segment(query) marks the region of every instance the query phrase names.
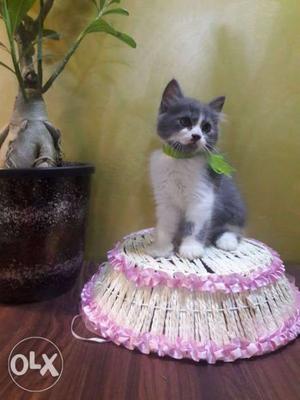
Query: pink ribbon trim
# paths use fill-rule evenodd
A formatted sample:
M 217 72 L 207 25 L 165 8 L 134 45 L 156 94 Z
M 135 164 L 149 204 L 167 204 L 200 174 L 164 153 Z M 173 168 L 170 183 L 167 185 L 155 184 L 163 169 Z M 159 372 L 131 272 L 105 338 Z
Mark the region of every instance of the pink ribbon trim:
M 193 340 L 186 341 L 178 337 L 175 342 L 171 342 L 163 335 L 158 336 L 148 333 L 136 333 L 131 329 L 120 326 L 114 322 L 111 318 L 102 311 L 100 307 L 93 298 L 93 289 L 95 281 L 99 278 L 99 272 L 84 286 L 81 296 L 82 301 L 81 306 L 81 314 L 87 329 L 100 336 L 113 342 L 118 345 L 122 345 L 130 350 L 137 348 L 144 354 L 148 354 L 155 351 L 160 357 L 169 356 L 176 359 L 188 358 L 196 361 L 205 360 L 212 365 L 219 360 L 227 362 L 231 362 L 240 358 L 249 358 L 271 352 L 285 345 L 296 338 L 300 332 L 300 300 L 297 288 L 292 289 L 296 291 L 296 296 L 295 313 L 283 323 L 281 327 L 272 333 L 268 335 L 261 336 L 254 342 L 239 339 L 239 338 L 234 339 L 229 343 L 223 346 L 218 345 L 212 341 L 203 344 Z
M 235 293 L 248 290 L 252 291 L 275 282 L 282 276 L 285 270 L 283 263 L 278 253 L 263 243 L 256 241 L 270 251 L 273 258 L 270 265 L 261 267 L 247 276 L 235 273 L 225 275 L 211 274 L 204 277 L 200 277 L 192 273 L 187 275 L 179 272 L 172 275 L 162 271 L 157 271 L 150 268 L 142 268 L 138 265 L 130 261 L 122 252 L 120 241 L 113 249 L 108 252 L 108 260 L 110 264 L 115 270 L 124 274 L 128 280 L 132 281 L 139 287 L 147 286 L 148 287 L 154 287 L 158 285 L 163 285 L 172 288 L 185 288 L 191 291 L 202 291 L 213 293 L 213 292 L 222 291 L 226 293 Z M 139 233 L 146 233 L 151 230 L 144 230 Z

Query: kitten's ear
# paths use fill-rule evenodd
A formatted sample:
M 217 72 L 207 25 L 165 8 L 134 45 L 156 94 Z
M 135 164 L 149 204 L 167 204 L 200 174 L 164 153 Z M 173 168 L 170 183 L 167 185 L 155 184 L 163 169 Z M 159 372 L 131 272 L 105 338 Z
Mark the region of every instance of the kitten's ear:
M 217 112 L 219 112 L 219 114 L 222 110 L 225 102 L 225 96 L 221 96 L 212 100 L 209 104 L 210 107 Z
M 176 101 L 176 99 L 184 97 L 183 93 L 177 80 L 173 79 L 168 83 L 163 93 L 161 102 L 160 107 L 160 113 L 163 113 L 167 111 L 170 105 Z

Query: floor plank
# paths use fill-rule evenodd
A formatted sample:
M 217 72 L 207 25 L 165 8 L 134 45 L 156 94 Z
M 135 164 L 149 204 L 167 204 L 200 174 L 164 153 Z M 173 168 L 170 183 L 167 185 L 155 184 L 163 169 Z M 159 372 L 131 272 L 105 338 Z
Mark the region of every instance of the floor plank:
M 133 400 L 137 399 L 154 400 L 166 399 L 211 400 L 225 399 L 230 400 L 300 400 L 300 340 L 296 340 L 285 348 L 268 355 L 249 360 L 243 360 L 232 363 L 219 363 L 212 365 L 183 360 L 177 361 L 168 358 L 162 359 L 155 356 L 148 356 L 126 350 L 110 343 L 98 344 L 83 342 L 74 339 L 70 332 L 70 322 L 78 310 L 80 292 L 83 284 L 94 271 L 94 267 L 86 265 L 81 277 L 72 291 L 55 299 L 39 303 L 16 306 L 0 306 L 0 399 L 35 400 L 87 400 Z M 60 381 L 50 390 L 40 393 L 28 393 L 17 387 L 10 379 L 7 368 L 7 362 L 10 351 L 19 340 L 30 336 L 41 336 L 49 338 L 62 350 L 64 361 L 64 370 Z M 289 272 L 296 277 L 296 281 L 300 284 L 300 265 L 287 268 Z M 79 323 L 77 329 L 83 334 L 87 334 Z

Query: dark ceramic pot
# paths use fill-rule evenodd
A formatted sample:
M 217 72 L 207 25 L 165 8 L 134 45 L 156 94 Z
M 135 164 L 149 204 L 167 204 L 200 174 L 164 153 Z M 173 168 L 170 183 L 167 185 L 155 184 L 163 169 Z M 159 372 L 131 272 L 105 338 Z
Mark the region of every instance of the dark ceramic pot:
M 11 303 L 19 303 L 37 301 L 56 296 L 70 289 L 77 277 L 83 262 L 84 252 L 85 228 L 87 217 L 91 175 L 94 171 L 94 166 L 83 164 L 66 164 L 62 167 L 39 169 L 0 169 L 0 302 Z

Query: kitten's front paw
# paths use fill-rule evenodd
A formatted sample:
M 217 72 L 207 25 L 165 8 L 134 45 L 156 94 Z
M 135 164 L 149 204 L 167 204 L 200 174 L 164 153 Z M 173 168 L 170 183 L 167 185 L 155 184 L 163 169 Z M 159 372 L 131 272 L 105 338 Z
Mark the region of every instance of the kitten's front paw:
M 189 237 L 185 239 L 184 239 L 181 245 L 180 244 L 179 252 L 180 256 L 191 260 L 197 258 L 199 258 L 203 256 L 205 251 L 204 245 L 195 239 L 196 238 Z
M 238 240 L 236 234 L 231 232 L 224 232 L 216 241 L 216 246 L 220 249 L 227 251 L 233 251 L 237 249 L 238 245 Z
M 167 244 L 161 245 L 163 244 L 158 244 L 154 242 L 154 243 L 149 246 L 146 250 L 147 254 L 148 254 L 155 258 L 164 257 L 166 258 L 172 255 L 173 251 L 173 245 L 171 244 Z

